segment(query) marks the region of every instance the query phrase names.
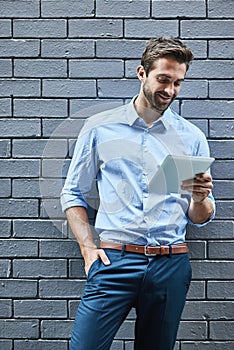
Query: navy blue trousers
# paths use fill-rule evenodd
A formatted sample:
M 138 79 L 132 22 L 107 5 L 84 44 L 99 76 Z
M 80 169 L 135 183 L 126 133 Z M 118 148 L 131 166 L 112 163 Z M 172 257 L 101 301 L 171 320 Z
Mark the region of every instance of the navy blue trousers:
M 173 350 L 179 324 L 191 278 L 191 269 L 188 254 L 182 254 L 167 256 L 148 257 L 142 254 L 121 252 L 115 250 L 105 249 L 112 265 L 106 266 L 99 260 L 95 261 L 90 268 L 84 293 L 79 306 L 74 326 L 69 350 L 109 350 L 116 333 L 133 306 L 136 310 L 135 337 L 134 350 Z

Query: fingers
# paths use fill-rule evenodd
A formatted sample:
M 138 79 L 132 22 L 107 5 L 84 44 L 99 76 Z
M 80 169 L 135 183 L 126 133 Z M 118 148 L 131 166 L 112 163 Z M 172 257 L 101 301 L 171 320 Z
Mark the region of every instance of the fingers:
M 87 276 L 88 274 L 88 272 L 91 266 L 94 262 L 100 258 L 104 265 L 110 265 L 111 263 L 104 250 L 102 249 L 92 249 L 89 254 L 85 256 L 85 271 Z
M 191 193 L 194 200 L 198 202 L 203 200 L 204 199 L 210 194 L 212 189 L 213 189 L 212 179 L 211 175 L 206 173 L 201 173 L 203 174 L 197 174 L 195 178 L 183 181 L 181 187 L 182 190 L 185 190 Z
M 110 265 L 111 263 L 104 250 L 102 249 L 98 249 L 98 254 L 100 258 L 104 265 Z

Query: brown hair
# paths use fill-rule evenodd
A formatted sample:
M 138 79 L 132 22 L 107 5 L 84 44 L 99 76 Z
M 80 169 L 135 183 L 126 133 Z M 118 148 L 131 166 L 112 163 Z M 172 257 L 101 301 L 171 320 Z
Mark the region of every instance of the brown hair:
M 188 70 L 190 64 L 193 59 L 193 54 L 191 50 L 186 45 L 182 43 L 182 41 L 176 38 L 168 37 L 158 37 L 149 40 L 143 53 L 141 61 L 141 65 L 144 67 L 147 77 L 154 64 L 157 59 L 165 57 L 169 57 L 174 59 L 181 64 L 185 63 Z

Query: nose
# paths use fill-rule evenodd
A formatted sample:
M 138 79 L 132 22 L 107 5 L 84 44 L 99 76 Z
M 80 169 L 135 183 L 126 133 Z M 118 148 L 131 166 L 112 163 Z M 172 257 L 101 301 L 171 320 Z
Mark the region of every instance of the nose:
M 170 83 L 172 84 L 168 84 L 167 87 L 166 85 L 164 91 L 166 92 L 168 96 L 172 97 L 175 93 L 175 91 L 174 84 Z

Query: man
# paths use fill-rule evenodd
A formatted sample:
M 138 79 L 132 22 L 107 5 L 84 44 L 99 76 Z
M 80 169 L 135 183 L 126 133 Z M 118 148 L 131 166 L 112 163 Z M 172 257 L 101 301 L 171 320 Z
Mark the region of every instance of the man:
M 213 186 L 210 173 L 199 174 L 193 179 L 183 181 L 180 188 L 188 194 L 171 193 L 166 190 L 158 191 L 150 190 L 150 182 L 163 161 L 168 154 L 198 156 L 209 156 L 209 149 L 204 135 L 199 129 L 168 108 L 179 92 L 181 85 L 193 56 L 192 52 L 178 39 L 160 37 L 149 41 L 143 54 L 141 64 L 137 69 L 137 74 L 141 84 L 139 95 L 127 105 L 98 114 L 88 119 L 78 139 L 65 185 L 62 192 L 61 201 L 72 230 L 80 246 L 81 252 L 84 258 L 87 281 L 83 297 L 79 306 L 69 350 L 105 350 L 110 349 L 114 336 L 133 306 L 136 310 L 135 339 L 134 350 L 173 350 L 180 319 L 191 278 L 191 271 L 185 241 L 186 227 L 188 223 L 201 227 L 214 217 L 214 201 L 211 192 Z M 88 197 L 94 179 L 96 179 L 100 198 L 100 205 L 97 215 L 95 227 L 100 237 L 100 249 L 95 245 L 89 224 L 86 210 Z

